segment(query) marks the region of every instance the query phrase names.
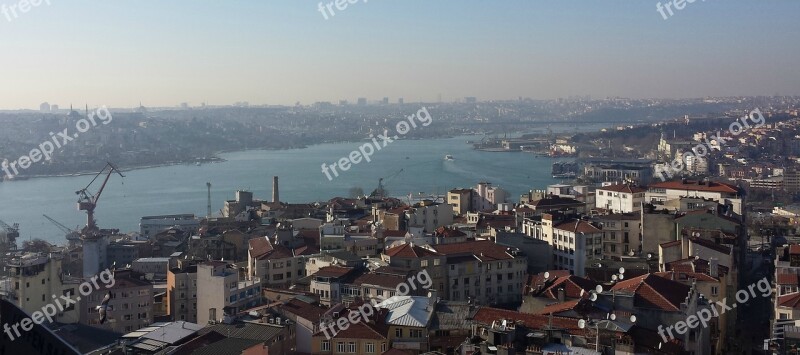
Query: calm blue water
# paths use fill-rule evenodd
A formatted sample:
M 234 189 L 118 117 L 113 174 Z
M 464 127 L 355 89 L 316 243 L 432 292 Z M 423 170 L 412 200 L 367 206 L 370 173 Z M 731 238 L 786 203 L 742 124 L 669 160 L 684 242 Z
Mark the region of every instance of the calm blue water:
M 514 201 L 522 193 L 556 182 L 551 176 L 551 165 L 554 159 L 525 153 L 498 153 L 474 151 L 466 141 L 480 139 L 476 136 L 433 140 L 415 140 L 395 141 L 376 153 L 369 163 L 363 161 L 330 182 L 321 171 L 322 162 L 331 164 L 358 147 L 357 143 L 324 144 L 302 149 L 278 151 L 249 151 L 224 154 L 225 162 L 197 166 L 183 165 L 153 168 L 126 172 L 126 177 L 113 176 L 101 198 L 95 215 L 101 228 L 118 228 L 123 231 L 138 231 L 139 217 L 147 215 L 193 213 L 202 216 L 206 214 L 206 182 L 212 182 L 212 209 L 219 212 L 225 199 L 234 199 L 236 189 L 246 189 L 254 192 L 256 198 L 270 199 L 272 176 L 280 176 L 280 200 L 290 202 L 310 202 L 326 200 L 336 196 L 348 196 L 350 188 L 361 187 L 367 194 L 376 188 L 379 178 L 389 176 L 404 168 L 401 173 L 385 181 L 386 190 L 393 196 L 405 196 L 410 193 L 443 193 L 452 188 L 473 186 L 480 181 L 488 181 L 509 191 Z M 70 227 L 84 226 L 85 214 L 76 208 L 77 197 L 74 192 L 88 184 L 93 176 L 42 178 L 0 184 L 0 219 L 10 224 L 20 223 L 21 239 L 40 238 L 61 245 L 64 241 L 63 233 L 41 216 L 46 214 Z M 455 161 L 444 161 L 445 154 L 454 155 Z M 97 182 L 90 190 L 95 191 L 100 186 Z

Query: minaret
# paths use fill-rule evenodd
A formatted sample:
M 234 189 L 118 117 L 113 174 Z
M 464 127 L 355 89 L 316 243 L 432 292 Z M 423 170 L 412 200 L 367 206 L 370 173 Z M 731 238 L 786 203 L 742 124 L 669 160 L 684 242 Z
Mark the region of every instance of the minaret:
M 273 179 L 273 187 L 272 202 L 275 203 L 280 203 L 279 198 L 279 197 L 278 176 L 274 176 Z

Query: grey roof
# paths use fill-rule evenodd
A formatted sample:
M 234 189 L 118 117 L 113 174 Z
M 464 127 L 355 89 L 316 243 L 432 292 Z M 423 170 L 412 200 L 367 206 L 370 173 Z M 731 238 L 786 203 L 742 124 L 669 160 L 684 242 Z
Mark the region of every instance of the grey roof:
M 470 317 L 470 305 L 466 302 L 446 301 L 442 300 L 436 305 L 436 309 L 431 320 L 431 330 L 455 330 L 468 329 L 470 321 L 468 320 Z
M 238 355 L 242 354 L 243 350 L 247 349 L 255 345 L 263 343 L 261 340 L 236 338 L 227 338 L 203 347 L 192 352 L 191 355 Z
M 203 328 L 199 325 L 194 323 L 179 321 L 178 322 L 160 323 L 155 323 L 150 327 L 158 327 L 158 329 L 149 332 L 141 337 L 144 339 L 149 339 L 169 344 L 174 344 L 188 337 L 193 335 Z
M 358 261 L 363 260 L 358 256 L 348 251 L 344 250 L 332 250 L 330 251 L 326 251 L 325 253 L 331 256 L 341 260 L 348 261 Z
M 386 319 L 386 323 L 392 325 L 418 327 L 426 327 L 431 319 L 434 307 L 429 307 L 431 304 L 431 299 L 427 297 L 417 296 L 394 296 L 377 305 L 378 308 L 389 309 Z
M 261 323 L 245 322 L 239 322 L 241 323 L 229 324 L 220 324 L 210 325 L 200 330 L 199 333 L 203 335 L 209 332 L 214 331 L 231 338 L 248 339 L 263 341 L 267 341 L 272 339 L 282 332 L 284 327 Z

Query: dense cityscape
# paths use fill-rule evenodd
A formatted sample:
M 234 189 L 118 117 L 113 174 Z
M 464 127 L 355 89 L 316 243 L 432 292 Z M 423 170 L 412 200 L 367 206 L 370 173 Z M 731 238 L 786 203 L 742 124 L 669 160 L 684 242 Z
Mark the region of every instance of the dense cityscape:
M 0 103 L 0 354 L 105 355 L 659 355 L 800 354 L 800 87 L 799 2 L 660 0 L 642 2 L 509 0 L 505 1 L 208 1 L 130 2 L 0 0 L 1 75 Z

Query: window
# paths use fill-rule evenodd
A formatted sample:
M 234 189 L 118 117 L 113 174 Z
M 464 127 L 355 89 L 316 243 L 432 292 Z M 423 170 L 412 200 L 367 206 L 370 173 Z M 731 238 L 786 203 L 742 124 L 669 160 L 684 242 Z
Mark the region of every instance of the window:
M 450 270 L 453 271 L 455 270 L 455 265 L 453 264 L 450 265 Z
M 330 351 L 330 341 L 327 340 L 323 340 L 321 343 L 321 351 Z
M 428 265 L 428 261 L 426 260 L 422 260 L 421 263 L 421 267 L 427 267 Z
M 440 260 L 438 259 L 434 259 L 434 266 L 439 266 L 440 264 Z
M 381 351 L 384 352 L 386 351 L 386 343 L 382 343 L 381 346 Z
M 356 343 L 354 342 L 349 342 L 348 345 L 348 352 L 353 353 L 357 352 L 356 351 Z
M 338 342 L 337 345 L 337 352 L 342 353 L 346 352 L 345 351 L 345 343 L 343 342 Z
M 395 333 L 395 337 L 398 338 L 402 338 L 403 336 L 403 332 L 402 328 L 396 328 Z
M 365 352 L 368 353 L 373 353 L 375 352 L 375 348 L 374 343 L 366 343 L 365 346 Z
M 712 286 L 711 288 L 711 292 L 712 296 L 717 296 L 718 294 L 718 287 L 716 286 Z

